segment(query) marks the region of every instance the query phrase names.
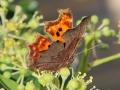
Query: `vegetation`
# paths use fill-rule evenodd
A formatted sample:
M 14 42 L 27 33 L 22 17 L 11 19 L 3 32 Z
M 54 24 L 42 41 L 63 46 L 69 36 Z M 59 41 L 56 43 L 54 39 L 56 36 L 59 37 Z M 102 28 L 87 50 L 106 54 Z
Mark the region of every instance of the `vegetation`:
M 89 48 L 97 46 L 95 45 L 95 41 L 96 42 L 100 50 L 105 50 L 109 49 L 109 45 L 106 43 L 102 42 L 101 38 L 102 36 L 109 37 L 117 37 L 116 44 L 120 44 L 120 30 L 116 36 L 116 34 L 115 30 L 113 30 L 108 26 L 110 22 L 111 21 L 107 18 L 103 18 L 101 26 L 100 24 L 99 27 L 95 28 L 96 24 L 100 21 L 97 15 L 92 15 L 90 24 L 87 31 L 84 36 L 84 40 L 83 41 L 85 42 L 84 51 L 81 59 L 80 60 L 80 64 L 78 69 L 76 72 L 72 69 L 67 68 L 63 68 L 58 72 L 43 71 L 37 70 L 32 70 L 27 67 L 27 63 L 26 56 L 28 54 L 28 50 L 25 44 L 27 42 L 33 42 L 36 32 L 38 32 L 42 34 L 47 34 L 45 33 L 44 33 L 42 28 L 44 24 L 43 23 L 43 16 L 37 11 L 37 2 L 33 1 L 29 2 L 20 3 L 20 5 L 11 5 L 9 4 L 13 2 L 13 0 L 0 0 L 1 7 L 0 8 L 0 18 L 1 16 L 0 25 L 0 88 L 2 88 L 6 90 L 42 90 L 47 88 L 47 90 L 54 90 L 58 89 L 63 90 L 86 90 L 88 84 L 92 83 L 92 81 L 93 77 L 91 75 L 89 80 L 85 80 L 84 78 L 89 70 L 101 64 L 120 58 L 120 52 L 110 56 L 99 59 L 97 58 L 97 54 L 95 48 L 92 48 L 92 51 L 94 59 L 92 62 L 88 63 L 90 52 Z M 79 24 L 81 20 L 77 20 L 76 24 Z M 90 90 L 92 90 L 96 88 L 94 85 Z M 32 12 L 34 12 L 33 16 Z M 89 67 L 88 66 L 89 63 Z

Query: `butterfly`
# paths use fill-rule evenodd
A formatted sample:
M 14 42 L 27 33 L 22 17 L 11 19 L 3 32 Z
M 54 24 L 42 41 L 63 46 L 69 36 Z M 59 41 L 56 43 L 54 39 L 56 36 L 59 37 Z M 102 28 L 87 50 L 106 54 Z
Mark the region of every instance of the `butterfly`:
M 27 46 L 29 50 L 29 54 L 27 56 L 27 64 L 29 68 L 37 68 L 41 70 L 57 71 L 61 69 L 63 67 L 67 67 L 73 62 L 75 55 L 74 55 L 78 45 L 81 41 L 88 26 L 91 18 L 91 16 L 86 17 L 82 20 L 80 24 L 74 28 L 73 29 L 72 23 L 73 25 L 72 12 L 69 8 L 66 9 L 60 9 L 58 10 L 59 16 L 57 20 L 49 21 L 45 22 L 44 25 L 44 30 L 48 33 L 53 37 L 54 41 L 51 40 L 50 37 L 41 35 L 42 34 L 37 33 L 36 35 L 35 42 L 28 44 L 27 45 Z

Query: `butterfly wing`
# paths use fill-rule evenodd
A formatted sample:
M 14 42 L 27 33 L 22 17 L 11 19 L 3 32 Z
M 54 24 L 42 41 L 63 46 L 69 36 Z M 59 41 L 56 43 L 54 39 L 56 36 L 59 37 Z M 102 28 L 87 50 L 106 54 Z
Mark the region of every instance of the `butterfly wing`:
M 72 24 L 73 20 L 72 17 L 72 13 L 70 9 L 68 8 L 66 9 L 60 9 L 58 10 L 59 16 L 57 20 L 49 21 L 48 21 L 44 23 L 45 25 L 44 30 L 50 34 L 51 34 L 54 40 L 54 41 L 58 41 L 65 42 L 65 41 L 62 37 L 62 36 L 67 30 L 71 29 L 73 25 Z
M 40 58 L 33 63 L 29 62 L 29 67 L 32 68 L 39 68 L 41 70 L 49 70 L 54 71 L 58 69 L 59 68 L 57 68 L 62 61 L 64 59 L 60 59 L 60 57 L 58 57 L 58 55 L 60 52 L 61 51 L 64 49 L 64 44 L 61 42 L 53 42 L 49 48 L 48 50 L 40 52 Z
M 87 17 L 82 20 L 82 21 L 76 28 L 68 30 L 67 31 L 62 37 L 66 40 L 66 43 L 58 42 L 53 42 L 49 48 L 48 50 L 44 51 L 43 51 L 40 53 L 41 57 L 39 59 L 29 66 L 30 68 L 34 68 L 35 67 L 40 69 L 41 70 L 49 70 L 54 71 L 58 70 L 63 67 L 67 67 L 71 62 L 72 64 L 72 62 L 74 58 L 74 53 L 79 42 L 81 41 L 84 34 L 88 26 L 90 20 L 90 16 Z
M 82 39 L 84 35 L 84 33 L 85 33 L 90 21 L 91 17 L 92 16 L 87 16 L 89 17 L 84 18 L 81 22 L 76 28 L 70 30 L 66 30 L 68 31 L 64 34 L 63 34 L 62 38 L 66 40 L 65 47 L 66 45 L 65 49 L 66 47 L 66 51 L 67 51 L 69 52 L 66 52 L 70 54 L 68 55 L 73 54 L 71 53 L 75 51 L 77 46 L 80 42 Z
M 76 50 L 78 45 L 82 39 L 84 35 L 84 33 L 85 33 L 90 21 L 91 17 L 92 16 L 87 16 L 89 17 L 84 18 L 81 22 L 76 28 L 68 30 L 67 31 L 64 35 L 63 33 L 63 39 L 65 39 L 66 43 L 64 44 L 64 48 L 60 53 L 59 51 L 58 57 L 62 57 L 62 62 L 59 66 L 58 69 L 59 67 L 59 69 L 63 67 L 67 67 L 73 62 L 74 58 L 74 54 Z

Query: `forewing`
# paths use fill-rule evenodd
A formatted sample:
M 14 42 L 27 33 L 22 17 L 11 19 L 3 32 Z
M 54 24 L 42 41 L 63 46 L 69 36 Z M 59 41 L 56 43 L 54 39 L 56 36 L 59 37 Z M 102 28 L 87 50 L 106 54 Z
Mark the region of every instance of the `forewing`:
M 78 44 L 82 39 L 84 34 L 85 33 L 90 21 L 91 16 L 87 16 L 89 17 L 84 18 L 81 22 L 76 28 L 70 30 L 66 30 L 68 31 L 63 35 L 63 37 L 66 41 L 65 45 L 66 51 L 68 51 L 70 52 L 66 52 L 70 54 L 71 53 L 75 51 Z

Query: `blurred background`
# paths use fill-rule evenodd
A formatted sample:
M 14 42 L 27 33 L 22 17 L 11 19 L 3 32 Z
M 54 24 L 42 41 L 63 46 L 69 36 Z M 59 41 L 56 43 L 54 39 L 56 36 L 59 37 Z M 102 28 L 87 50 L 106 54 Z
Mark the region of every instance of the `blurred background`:
M 117 33 L 119 29 L 118 26 L 118 22 L 120 19 L 120 0 L 36 0 L 39 2 L 35 4 L 37 6 L 38 4 L 39 11 L 44 17 L 43 21 L 46 21 L 53 20 L 57 19 L 58 15 L 57 10 L 58 9 L 70 8 L 71 9 L 73 14 L 74 26 L 75 26 L 76 21 L 81 18 L 81 17 L 85 15 L 85 16 L 90 15 L 98 15 L 99 19 L 98 25 L 100 25 L 102 23 L 102 19 L 105 18 L 109 18 L 111 22 L 110 23 L 110 28 L 115 30 Z M 92 84 L 89 84 L 87 90 L 93 86 L 94 85 L 96 85 L 97 88 L 101 90 L 120 90 L 120 59 L 117 59 L 110 62 L 103 64 L 92 69 L 87 73 L 87 75 L 86 79 L 87 79 L 91 76 L 93 76 L 93 80 Z M 113 42 L 117 40 L 117 38 L 109 37 L 102 37 L 102 41 L 109 44 L 110 45 L 108 50 L 105 51 L 97 49 L 97 47 L 96 47 L 98 58 L 101 58 L 109 56 L 117 53 L 120 52 L 120 45 L 118 44 L 114 44 Z M 89 56 L 89 61 L 91 61 L 93 60 L 92 53 L 90 57 Z M 82 46 L 81 48 L 80 46 L 80 50 L 79 52 L 83 50 Z M 15 0 L 16 3 L 18 3 L 18 0 Z M 81 55 L 78 57 L 81 57 L 82 53 Z

